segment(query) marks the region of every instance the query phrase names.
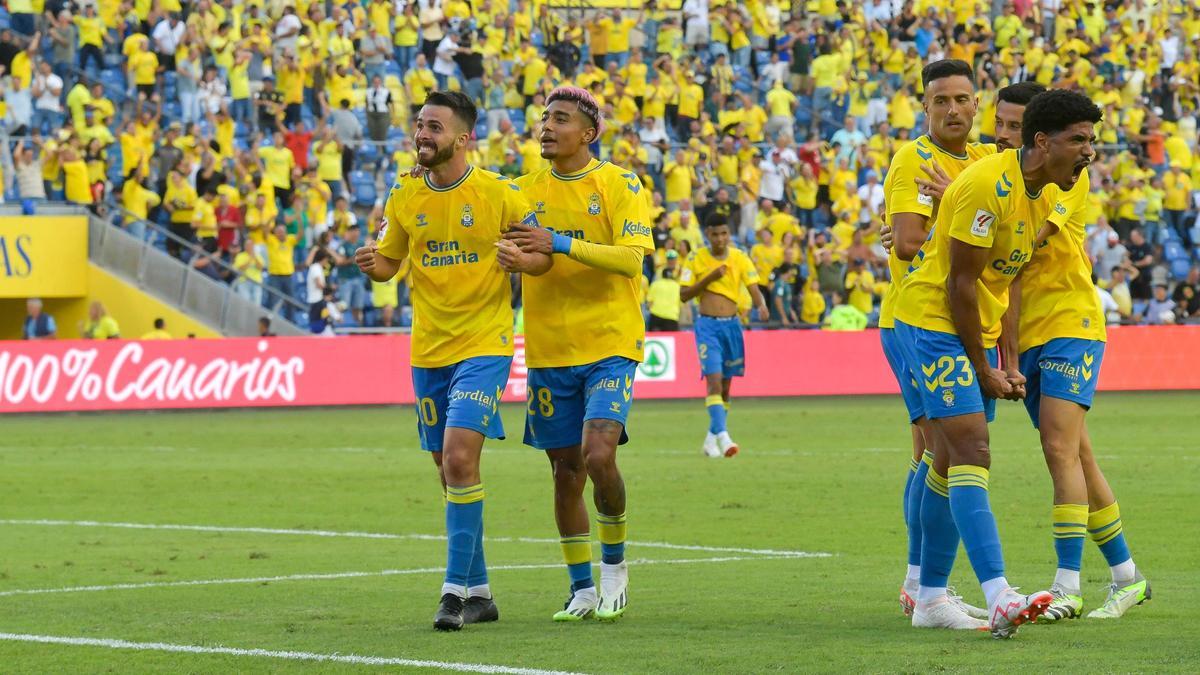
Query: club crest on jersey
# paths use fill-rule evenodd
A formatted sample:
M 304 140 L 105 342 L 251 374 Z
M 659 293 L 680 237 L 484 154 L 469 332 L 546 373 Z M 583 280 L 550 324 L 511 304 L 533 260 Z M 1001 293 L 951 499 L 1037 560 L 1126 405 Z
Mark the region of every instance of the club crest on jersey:
M 943 402 L 947 408 L 953 407 L 955 403 L 955 394 L 953 390 L 949 389 L 945 389 L 943 392 L 942 397 Z
M 428 225 L 427 216 L 425 213 L 418 213 L 416 217 L 417 220 L 416 225 L 418 227 L 422 227 Z
M 601 212 L 600 196 L 596 193 L 592 193 L 589 198 L 588 213 L 593 216 L 598 216 Z
M 463 227 L 470 227 L 474 225 L 474 220 L 472 208 L 470 204 L 465 204 L 463 208 L 460 222 Z
M 535 204 L 534 213 L 541 215 L 543 215 L 546 213 L 545 208 L 545 201 L 536 201 Z

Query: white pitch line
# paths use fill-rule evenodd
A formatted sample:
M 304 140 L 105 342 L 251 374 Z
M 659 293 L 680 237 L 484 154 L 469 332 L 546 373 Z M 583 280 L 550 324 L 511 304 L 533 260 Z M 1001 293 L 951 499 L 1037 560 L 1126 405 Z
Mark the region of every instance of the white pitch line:
M 376 533 L 370 532 L 291 529 L 279 528 L 210 526 L 205 525 L 162 524 L 34 519 L 0 519 L 0 525 L 71 526 L 109 528 L 240 533 L 379 539 L 392 540 L 413 540 L 446 541 L 445 535 Z M 731 553 L 766 556 L 815 557 L 831 557 L 831 553 L 782 550 L 676 544 L 661 542 L 649 542 L 629 541 L 628 546 L 663 549 L 720 553 Z M 522 543 L 559 544 L 559 539 L 518 537 L 489 537 L 487 541 L 505 543 Z
M 0 597 L 27 595 L 90 592 L 196 586 L 268 583 L 290 581 L 327 580 L 434 573 L 444 573 L 445 567 L 429 568 L 391 569 L 374 572 L 363 572 L 359 571 L 330 573 L 303 574 L 263 577 L 190 580 L 165 582 L 124 583 L 120 584 L 79 586 L 35 589 L 20 589 L 0 591 Z M 629 561 L 634 566 L 718 563 L 740 561 L 796 559 L 796 556 L 730 556 L 723 557 L 688 559 L 642 559 Z M 562 567 L 562 563 L 544 564 L 521 564 L 489 566 L 488 571 L 555 569 Z
M 137 642 L 115 639 L 52 636 L 8 633 L 0 633 L 0 640 L 19 642 L 95 647 L 141 651 L 259 657 L 299 661 L 327 662 L 379 666 L 400 666 L 462 672 L 517 675 L 578 675 L 564 671 L 556 671 L 495 665 L 420 660 L 394 657 L 366 656 L 350 654 L 326 654 L 298 651 L 285 651 L 262 649 L 247 649 L 219 646 L 214 647 L 153 642 Z

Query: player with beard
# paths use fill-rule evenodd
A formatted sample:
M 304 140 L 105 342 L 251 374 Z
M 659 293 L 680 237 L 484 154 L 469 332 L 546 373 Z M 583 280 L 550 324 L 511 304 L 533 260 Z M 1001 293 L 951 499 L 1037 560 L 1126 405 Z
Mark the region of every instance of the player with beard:
M 552 265 L 549 257 L 501 245 L 501 233 L 512 224 L 537 221 L 519 187 L 505 177 L 468 165 L 465 152 L 478 116 L 474 103 L 460 92 L 433 92 L 428 96 L 415 121 L 414 143 L 422 172 L 400 176 L 389 193 L 378 240 L 356 250 L 356 263 L 373 281 L 386 282 L 396 275 L 405 257 L 410 259 L 414 318 L 411 342 L 411 359 L 421 446 L 431 453 L 444 489 L 448 550 L 446 572 L 434 625 L 437 630 L 460 630 L 465 623 L 496 621 L 498 612 L 489 587 L 483 549 L 483 487 L 480 475 L 480 457 L 485 438 L 504 438 L 498 405 L 509 375 L 513 352 L 513 318 L 509 272 L 542 273 Z M 500 266 L 497 251 L 505 247 L 507 269 Z
M 627 606 L 628 569 L 625 559 L 626 519 L 626 488 L 616 461 L 617 446 L 627 442 L 626 423 L 632 404 L 633 380 L 644 349 L 644 326 L 639 297 L 643 257 L 654 252 L 647 195 L 635 173 L 592 157 L 588 147 L 603 132 L 604 120 L 595 99 L 584 89 L 562 86 L 549 94 L 540 132 L 541 154 L 552 166 L 518 178 L 516 182 L 535 205 L 540 227 L 516 225 L 503 236 L 525 252 L 555 256 L 551 271 L 523 281 L 528 398 L 525 443 L 547 453 L 554 482 L 554 512 L 570 580 L 570 596 L 564 608 L 553 616 L 554 621 L 615 620 Z M 587 479 L 591 479 L 601 551 L 599 595 L 593 582 L 588 510 L 583 497 Z M 501 262 L 506 264 L 510 250 L 501 251 Z
M 1110 565 L 1112 579 L 1106 603 L 1089 613 L 1089 618 L 1115 618 L 1151 597 L 1150 584 L 1134 564 L 1124 536 L 1119 509 L 1113 491 L 1095 459 L 1085 421 L 1096 387 L 1106 340 L 1105 319 L 1091 277 L 1092 266 L 1086 250 L 1085 214 L 1090 182 L 1086 167 L 1073 188 L 1062 199 L 1066 213 L 1052 213 L 1049 222 L 1061 228 L 1046 237 L 1010 289 L 1010 303 L 1000 344 L 1003 363 L 1016 365 L 1027 380 L 1024 403 L 1034 427 L 1039 430 L 1044 455 L 1053 484 L 1052 533 L 1058 565 L 1050 591 L 1055 599 L 1040 620 L 1050 622 L 1079 617 L 1083 607 L 1080 574 L 1084 544 L 1089 533 Z M 1046 88 L 1035 82 L 1022 82 L 999 90 L 996 116 L 997 146 L 1003 149 L 1019 147 L 1026 105 Z
M 927 520 L 923 531 L 922 586 L 944 587 L 961 537 L 988 603 L 991 633 L 998 638 L 1012 637 L 1020 624 L 1040 617 L 1055 596 L 1046 591 L 1020 596 L 1007 583 L 1001 546 L 988 495 L 990 457 L 988 428 L 997 398 L 1022 399 L 1026 380 L 1011 363 L 1001 371 L 996 347 L 1012 281 L 1031 258 L 1039 239 L 1054 231 L 1050 215 L 1068 213 L 1060 198 L 1074 187 L 1094 154 L 1095 125 L 1101 112 L 1083 95 L 1060 90 L 1034 96 L 1024 115 L 1021 147 L 980 160 L 963 172 L 946 190 L 934 230 L 904 279 L 895 313 L 895 329 L 913 387 L 920 392 L 923 408 L 941 442 L 935 446 L 935 466 L 949 464 L 946 480 L 936 491 L 948 502 L 951 519 Z
M 899 149 L 891 163 L 884 183 L 886 223 L 894 240 L 888 259 L 891 283 L 881 305 L 879 323 L 882 348 L 899 384 L 911 427 L 912 454 L 904 490 L 903 511 L 908 533 L 908 565 L 899 596 L 902 611 L 913 616 L 913 626 L 973 629 L 982 627 L 986 612 L 968 605 L 942 587 L 931 587 L 924 591 L 925 602 L 919 604 L 923 539 L 922 533 L 924 517 L 947 517 L 948 507 L 935 499 L 930 514 L 924 514 L 925 497 L 938 494 L 926 484 L 945 475 L 946 467 L 931 467 L 935 437 L 917 392 L 913 389 L 894 329 L 893 311 L 900 293 L 900 283 L 927 237 L 935 212 L 935 198 L 922 191 L 922 183 L 941 178 L 946 183 L 979 158 L 992 152 L 989 147 L 967 142 L 977 107 L 972 67 L 963 61 L 947 59 L 928 64 L 922 72 L 925 91 L 923 103 L 930 131 Z

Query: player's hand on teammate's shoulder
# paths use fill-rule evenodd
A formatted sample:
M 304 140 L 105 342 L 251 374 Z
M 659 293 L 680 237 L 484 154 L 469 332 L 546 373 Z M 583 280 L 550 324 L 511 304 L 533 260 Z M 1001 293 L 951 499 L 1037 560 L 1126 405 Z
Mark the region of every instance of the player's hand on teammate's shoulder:
M 990 367 L 979 372 L 980 382 L 980 386 L 985 395 L 994 399 L 1012 399 L 1014 388 L 1010 382 L 1007 375 L 1004 370 Z
M 547 229 L 536 227 L 526 223 L 514 222 L 509 224 L 503 235 L 503 241 L 513 242 L 523 253 L 541 253 L 547 255 L 553 255 L 553 232 Z
M 375 256 L 378 251 L 377 245 L 372 241 L 368 241 L 366 245 L 358 248 L 355 252 L 355 262 L 361 271 L 368 275 L 375 270 Z

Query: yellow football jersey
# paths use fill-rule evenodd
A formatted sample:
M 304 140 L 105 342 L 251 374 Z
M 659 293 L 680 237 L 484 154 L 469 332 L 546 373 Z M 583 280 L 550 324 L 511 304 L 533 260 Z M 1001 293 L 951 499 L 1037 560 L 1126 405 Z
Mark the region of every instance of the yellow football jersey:
M 742 290 L 750 285 L 759 283 L 758 273 L 752 259 L 742 250 L 730 245 L 724 259 L 717 259 L 707 246 L 689 254 L 681 272 L 680 279 L 681 286 L 689 286 L 703 278 L 714 269 L 723 264 L 727 266 L 727 272 L 704 290 L 723 296 L 736 303 L 741 303 Z
M 920 166 L 935 162 L 953 179 L 979 158 L 994 153 L 994 147 L 971 143 L 966 146 L 966 155 L 955 155 L 938 146 L 927 133 L 901 147 L 893 157 L 884 182 L 886 221 L 889 226 L 893 226 L 893 216 L 898 213 L 914 213 L 928 218 L 932 215 L 933 198 L 919 194 L 917 180 L 929 178 Z M 888 264 L 892 282 L 881 303 L 879 328 L 892 328 L 894 307 L 901 280 L 908 269 L 909 263 L 898 258 L 893 248 L 889 253 Z M 927 220 L 927 229 L 933 224 Z
M 509 223 L 534 220 L 521 188 L 504 176 L 470 166 L 465 175 L 452 185 L 436 188 L 427 177 L 402 176 L 389 193 L 378 243 L 380 254 L 396 260 L 410 258 L 413 313 L 411 365 L 429 368 L 447 366 L 475 356 L 513 355 L 513 317 L 509 276 L 496 262 L 496 244 Z
M 640 306 L 641 275 L 632 279 L 597 269 L 561 255 L 555 257 L 552 269 L 542 276 L 523 276 L 526 359 L 528 367 L 543 368 L 583 365 L 613 356 L 622 356 L 639 362 L 643 359 L 644 321 Z M 515 180 L 533 206 L 540 225 L 561 234 L 602 245 L 629 246 L 653 255 L 654 243 L 649 224 L 647 196 L 636 175 L 610 163 L 593 159 L 582 171 L 565 176 L 548 167 Z
M 955 239 L 973 246 L 989 249 L 991 259 L 976 282 L 976 288 L 984 347 L 994 346 L 1000 333 L 1002 316 L 1008 306 L 1008 286 L 1032 256 L 1038 232 L 1054 209 L 1066 209 L 1058 203 L 1059 189 L 1053 184 L 1045 186 L 1038 195 L 1027 195 L 1021 170 L 1019 150 L 1011 150 L 981 159 L 961 173 L 946 191 L 933 229 L 901 283 L 902 287 L 894 308 L 894 318 L 910 325 L 928 330 L 957 334 L 950 311 L 947 283 L 950 270 L 950 241 Z
M 1021 274 L 1021 306 L 1019 330 L 1019 350 L 1024 351 L 1044 344 L 1056 338 L 1075 338 L 1106 341 L 1105 319 L 1096 290 L 1091 278 L 1092 266 L 1086 250 L 1085 216 L 1087 211 L 1090 180 L 1085 168 L 1074 188 L 1059 197 L 1066 214 L 1054 212 L 1049 220 L 1061 227 L 1039 247 Z

